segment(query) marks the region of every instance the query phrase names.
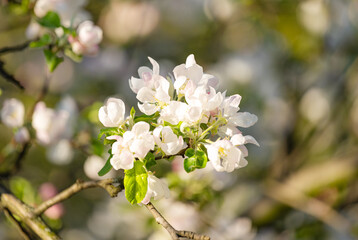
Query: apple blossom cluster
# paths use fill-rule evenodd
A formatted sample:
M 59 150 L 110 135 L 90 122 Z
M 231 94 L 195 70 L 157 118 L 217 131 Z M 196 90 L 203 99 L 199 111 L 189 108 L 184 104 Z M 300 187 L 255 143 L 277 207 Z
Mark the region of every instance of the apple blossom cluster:
M 87 1 L 85 0 L 37 0 L 34 7 L 34 18 L 30 23 L 26 31 L 27 38 L 34 41 L 29 45 L 32 47 L 44 47 L 46 60 L 50 70 L 53 71 L 62 60 L 63 53 L 75 61 L 79 61 L 83 55 L 90 56 L 96 55 L 99 49 L 98 44 L 102 41 L 103 33 L 101 28 L 97 26 L 90 20 L 91 16 L 83 8 Z
M 247 162 L 248 151 L 244 144 L 250 143 L 259 145 L 252 136 L 244 136 L 238 128 L 246 128 L 255 124 L 257 120 L 256 115 L 246 112 L 239 112 L 239 105 L 242 97 L 237 94 L 230 96 L 226 96 L 226 92 L 217 91 L 218 81 L 214 76 L 204 73 L 202 67 L 196 63 L 194 55 L 188 55 L 186 63 L 175 67 L 173 71 L 173 79 L 160 76 L 159 65 L 154 59 L 149 58 L 153 68 L 143 67 L 138 68 L 139 78 L 133 77 L 129 80 L 130 87 L 138 99 L 138 108 L 143 114 L 137 116 L 133 107 L 130 112 L 130 116 L 125 117 L 125 104 L 121 99 L 111 98 L 99 109 L 99 120 L 106 127 L 101 130 L 99 137 L 105 135 L 104 143 L 111 145 L 110 157 L 98 174 L 102 176 L 112 169 L 124 169 L 125 173 L 124 181 L 126 198 L 132 203 L 147 204 L 152 197 L 156 199 L 169 196 L 169 191 L 165 181 L 154 176 L 150 169 L 160 159 L 166 159 L 170 161 L 176 158 L 184 158 L 184 169 L 188 172 L 204 168 L 209 160 L 215 170 L 219 172 L 231 172 L 235 169 L 245 167 Z

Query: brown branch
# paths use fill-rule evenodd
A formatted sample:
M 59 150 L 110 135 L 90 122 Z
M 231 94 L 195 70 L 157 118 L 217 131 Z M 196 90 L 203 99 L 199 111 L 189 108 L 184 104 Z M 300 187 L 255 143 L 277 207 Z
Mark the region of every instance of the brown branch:
M 23 43 L 18 45 L 8 47 L 4 47 L 0 49 L 0 55 L 2 55 L 13 52 L 20 51 L 21 51 L 27 48 L 32 41 L 27 41 Z
M 210 236 L 200 235 L 198 234 L 193 232 L 187 231 L 179 231 L 172 227 L 170 224 L 160 213 L 154 206 L 150 201 L 146 206 L 146 207 L 151 213 L 155 219 L 157 223 L 161 225 L 165 228 L 172 238 L 174 240 L 178 240 L 183 237 L 188 239 L 201 240 L 210 240 Z
M 84 182 L 77 180 L 77 182 L 54 197 L 44 202 L 37 207 L 33 212 L 35 216 L 41 215 L 42 213 L 52 206 L 69 198 L 73 195 L 82 190 L 90 188 L 100 187 L 104 189 L 108 192 L 111 197 L 116 197 L 120 191 L 121 192 L 124 188 L 123 185 L 123 181 L 122 179 L 110 178 L 111 179 L 107 179 L 98 181 L 90 181 Z M 118 186 L 114 186 L 113 184 L 119 184 Z
M 22 90 L 24 89 L 24 85 L 23 87 L 22 85 L 19 81 L 15 79 L 15 77 L 7 72 L 4 68 L 4 62 L 0 60 L 0 74 L 4 79 L 18 87 Z
M 24 228 L 23 228 L 21 224 L 13 215 L 8 209 L 4 209 L 5 216 L 13 222 L 15 226 L 18 230 L 20 234 L 23 238 L 23 239 L 27 240 L 31 240 L 31 236 L 29 232 Z
M 1 200 L 0 202 L 3 209 L 9 211 L 13 215 L 17 216 L 19 219 L 19 221 L 23 223 L 30 229 L 38 236 L 42 239 L 47 240 L 59 240 L 60 238 L 44 223 L 40 217 L 34 217 L 32 212 L 32 208 L 23 203 L 13 195 L 5 193 L 1 195 Z

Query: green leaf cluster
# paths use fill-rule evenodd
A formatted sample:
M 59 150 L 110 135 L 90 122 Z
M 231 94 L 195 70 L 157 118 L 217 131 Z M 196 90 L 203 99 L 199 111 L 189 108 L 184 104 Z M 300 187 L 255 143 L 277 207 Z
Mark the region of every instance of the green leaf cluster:
M 194 171 L 196 169 L 205 168 L 207 161 L 207 156 L 205 152 L 200 150 L 199 150 L 190 148 L 186 150 L 185 155 L 187 158 L 184 159 L 184 168 L 187 173 Z

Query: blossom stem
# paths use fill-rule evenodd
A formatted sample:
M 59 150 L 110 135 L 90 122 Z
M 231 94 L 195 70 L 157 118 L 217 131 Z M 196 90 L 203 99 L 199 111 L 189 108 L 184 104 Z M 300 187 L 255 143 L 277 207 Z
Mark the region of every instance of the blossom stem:
M 226 119 L 224 118 L 220 118 L 219 120 L 214 123 L 214 124 L 209 127 L 200 135 L 199 139 L 197 139 L 197 141 L 201 141 L 206 135 L 206 133 L 207 133 L 214 128 L 220 125 L 220 124 L 224 124 L 226 123 Z

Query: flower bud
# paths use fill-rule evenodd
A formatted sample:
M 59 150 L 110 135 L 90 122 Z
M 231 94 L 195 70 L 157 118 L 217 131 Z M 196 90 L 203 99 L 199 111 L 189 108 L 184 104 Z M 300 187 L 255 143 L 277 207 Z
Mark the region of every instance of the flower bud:
M 102 40 L 103 34 L 102 29 L 99 27 L 94 25 L 92 21 L 83 21 L 78 27 L 78 34 L 80 43 L 86 46 L 87 47 L 91 47 L 91 46 L 99 44 Z
M 124 103 L 121 99 L 113 98 L 109 98 L 106 103 L 106 105 L 101 107 L 99 111 L 99 119 L 102 124 L 106 127 L 118 127 L 125 119 L 125 107 Z

